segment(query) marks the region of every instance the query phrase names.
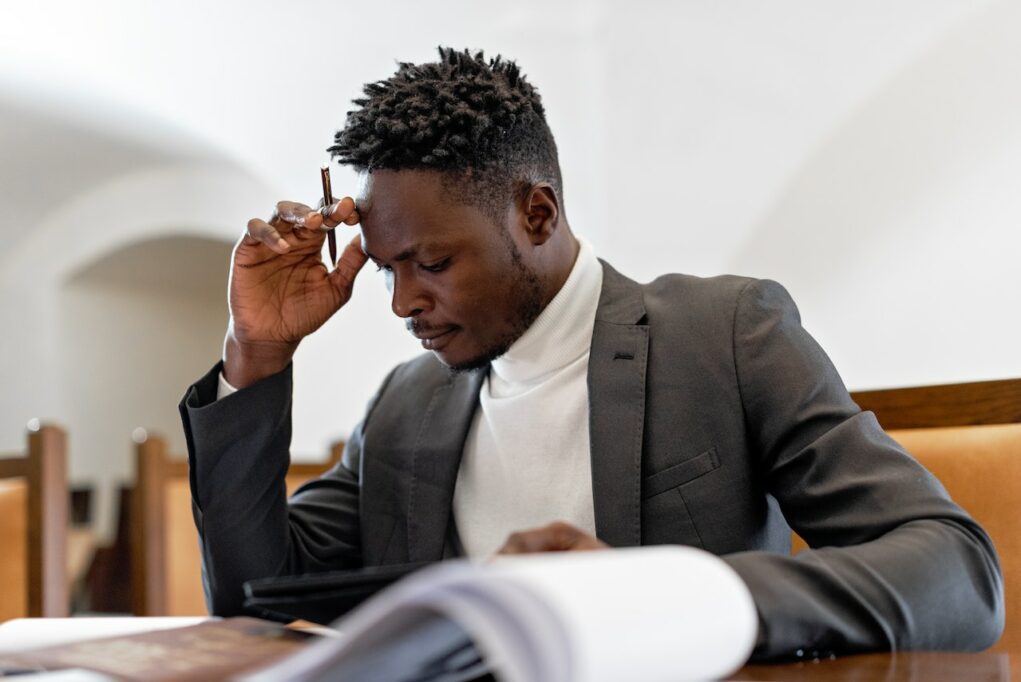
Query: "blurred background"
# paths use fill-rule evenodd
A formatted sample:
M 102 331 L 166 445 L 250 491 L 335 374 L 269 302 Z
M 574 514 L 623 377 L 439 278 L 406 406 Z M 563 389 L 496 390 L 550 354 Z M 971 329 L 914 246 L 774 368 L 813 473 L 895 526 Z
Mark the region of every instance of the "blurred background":
M 164 435 L 175 454 L 185 452 L 176 406 L 186 387 L 218 361 L 226 322 L 226 279 L 230 250 L 250 217 L 266 217 L 279 199 L 317 201 L 318 167 L 362 84 L 390 76 L 399 61 L 432 61 L 437 45 L 478 48 L 516 60 L 543 95 L 564 171 L 566 212 L 574 229 L 621 271 L 643 282 L 665 272 L 733 273 L 778 279 L 794 294 L 806 326 L 829 352 L 852 390 L 1021 376 L 1021 40 L 1021 2 L 960 0 L 716 2 L 698 1 L 345 2 L 334 0 L 164 3 L 112 0 L 85 3 L 36 1 L 0 3 L 0 452 L 23 447 L 25 423 L 33 416 L 55 421 L 68 430 L 71 487 L 90 491 L 85 518 L 99 544 L 115 536 L 120 489 L 134 477 L 131 433 L 138 426 Z M 321 461 L 333 442 L 346 437 L 389 367 L 421 351 L 391 312 L 382 277 L 369 269 L 359 279 L 354 300 L 300 349 L 295 361 L 294 458 Z M 354 191 L 354 174 L 334 167 L 335 194 Z

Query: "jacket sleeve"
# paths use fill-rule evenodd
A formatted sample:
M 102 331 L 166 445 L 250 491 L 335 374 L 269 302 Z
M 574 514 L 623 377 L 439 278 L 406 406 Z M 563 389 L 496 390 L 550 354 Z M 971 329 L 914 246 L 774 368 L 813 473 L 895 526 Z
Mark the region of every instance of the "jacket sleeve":
M 995 551 L 985 531 L 951 500 L 940 483 L 882 430 L 873 413 L 859 410 L 827 356 L 802 327 L 796 307 L 785 290 L 773 281 L 753 281 L 742 290 L 734 319 L 734 358 L 748 437 L 763 478 L 792 528 L 812 547 L 794 557 L 762 552 L 744 552 L 723 557 L 748 584 L 760 614 L 760 634 L 753 658 L 766 659 L 886 650 L 978 650 L 992 645 L 1002 631 L 1004 618 L 1002 577 Z
M 220 363 L 188 390 L 179 407 L 188 445 L 193 512 L 201 544 L 206 601 L 212 615 L 227 616 L 243 613 L 243 582 L 259 578 L 357 567 L 361 565 L 359 510 L 359 472 L 362 423 L 355 430 L 346 446 L 342 461 L 322 477 L 305 484 L 287 500 L 285 478 L 290 463 L 292 367 L 217 401 L 216 383 L 221 369 Z

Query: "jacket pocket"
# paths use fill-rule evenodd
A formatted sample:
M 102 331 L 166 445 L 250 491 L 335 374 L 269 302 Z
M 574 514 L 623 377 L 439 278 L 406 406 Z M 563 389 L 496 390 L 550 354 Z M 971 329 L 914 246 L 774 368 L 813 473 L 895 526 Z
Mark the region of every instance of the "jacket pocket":
M 642 484 L 642 498 L 648 498 L 666 492 L 700 477 L 714 470 L 720 466 L 719 458 L 715 447 L 698 455 L 645 478 Z

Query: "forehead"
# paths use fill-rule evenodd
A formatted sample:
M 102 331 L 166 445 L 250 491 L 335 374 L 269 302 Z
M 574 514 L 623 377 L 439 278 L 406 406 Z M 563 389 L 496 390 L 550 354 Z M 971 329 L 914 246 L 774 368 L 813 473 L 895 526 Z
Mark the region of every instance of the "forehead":
M 382 170 L 364 174 L 356 201 L 360 213 L 364 249 L 375 257 L 385 259 L 412 247 L 425 247 L 441 244 L 463 243 L 484 238 L 491 231 L 485 223 L 485 217 L 478 209 L 451 200 L 444 188 L 441 174 L 434 171 L 399 171 Z
M 385 222 L 412 214 L 427 214 L 442 208 L 443 201 L 442 180 L 438 173 L 423 171 L 398 171 L 381 170 L 368 173 L 360 175 L 359 191 L 356 201 L 363 218 L 379 222 Z

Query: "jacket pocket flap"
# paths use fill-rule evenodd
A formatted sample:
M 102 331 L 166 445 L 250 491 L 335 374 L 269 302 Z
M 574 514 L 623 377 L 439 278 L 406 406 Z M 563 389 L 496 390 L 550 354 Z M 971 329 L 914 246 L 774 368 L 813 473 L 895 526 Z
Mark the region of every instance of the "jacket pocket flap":
M 694 457 L 645 478 L 643 482 L 642 497 L 647 498 L 665 492 L 695 479 L 718 468 L 720 464 L 716 449 L 715 447 Z

